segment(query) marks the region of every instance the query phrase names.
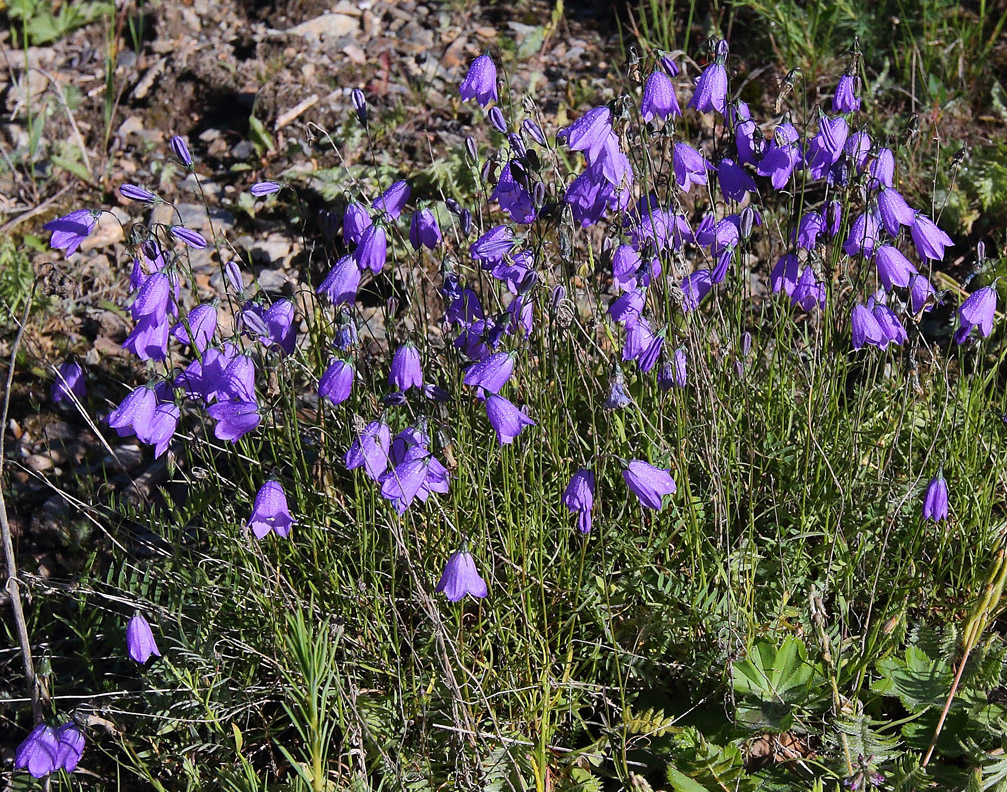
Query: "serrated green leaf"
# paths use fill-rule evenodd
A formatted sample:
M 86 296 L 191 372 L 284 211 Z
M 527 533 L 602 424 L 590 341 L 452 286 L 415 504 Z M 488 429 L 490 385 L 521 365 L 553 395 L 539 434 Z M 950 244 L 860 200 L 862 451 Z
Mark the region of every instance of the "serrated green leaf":
M 877 668 L 882 677 L 872 685 L 872 690 L 883 695 L 898 697 L 907 710 L 915 713 L 932 706 L 941 706 L 946 698 L 953 678 L 953 669 L 944 661 L 931 659 L 919 646 L 909 646 L 903 658 L 889 657 L 877 662 Z

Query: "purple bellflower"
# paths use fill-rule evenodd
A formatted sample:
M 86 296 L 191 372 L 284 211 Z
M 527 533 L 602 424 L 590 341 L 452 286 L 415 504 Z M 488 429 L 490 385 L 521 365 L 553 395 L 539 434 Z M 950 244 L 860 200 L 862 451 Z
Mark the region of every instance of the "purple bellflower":
M 169 228 L 171 235 L 183 242 L 187 246 L 194 249 L 201 250 L 207 248 L 207 241 L 202 235 L 195 231 L 179 225 L 174 225 Z
M 395 182 L 378 197 L 373 203 L 373 209 L 383 213 L 392 220 L 396 220 L 401 215 L 402 211 L 410 196 L 410 189 L 406 181 L 400 180 Z
M 501 225 L 493 228 L 485 233 L 471 245 L 470 250 L 473 259 L 478 262 L 485 268 L 489 268 L 503 260 L 506 255 L 514 248 L 515 242 L 512 230 L 506 226 Z
M 868 185 L 871 190 L 882 188 L 892 188 L 894 182 L 895 160 L 894 153 L 888 147 L 882 147 L 878 151 L 874 159 L 870 164 L 868 170 L 872 177 Z
M 465 385 L 479 389 L 479 393 L 498 393 L 509 380 L 513 372 L 517 353 L 509 352 L 497 352 L 473 364 L 466 373 L 463 381 Z
M 609 136 L 612 132 L 611 119 L 611 112 L 605 105 L 591 109 L 557 134 L 557 139 L 565 141 L 571 150 L 578 151 L 584 151 L 589 160 L 593 160 L 599 156 L 607 143 Z
M 943 260 L 946 247 L 953 246 L 953 240 L 927 216 L 916 212 L 911 227 L 911 235 L 921 258 L 936 260 Z
M 253 510 L 247 525 L 257 539 L 262 539 L 271 531 L 281 538 L 289 537 L 290 527 L 296 522 L 291 516 L 284 491 L 280 483 L 274 480 L 270 480 L 263 484 L 257 493 L 254 501 Z
M 70 256 L 78 249 L 80 245 L 93 231 L 101 212 L 84 209 L 75 211 L 44 224 L 43 229 L 53 232 L 50 242 L 51 248 L 64 250 L 66 257 Z
M 886 187 L 881 189 L 877 197 L 879 214 L 886 231 L 893 237 L 897 236 L 901 225 L 911 226 L 916 218 L 916 212 L 910 208 L 900 193 L 893 188 Z
M 279 192 L 282 187 L 279 183 L 271 181 L 261 181 L 255 183 L 249 188 L 249 192 L 255 197 L 264 197 Z
M 705 185 L 708 180 L 707 174 L 708 166 L 707 162 L 697 150 L 685 143 L 676 143 L 673 150 L 673 167 L 676 183 L 687 193 L 692 184 L 698 184 Z
M 326 398 L 334 405 L 338 405 L 350 397 L 354 378 L 354 368 L 352 363 L 343 359 L 338 359 L 329 366 L 320 379 L 318 388 L 319 396 Z
M 988 286 L 979 289 L 968 297 L 961 305 L 958 311 L 959 320 L 961 325 L 954 335 L 954 341 L 960 345 L 968 337 L 973 327 L 978 326 L 983 337 L 988 337 L 991 333 L 996 310 L 997 294 L 995 286 Z
M 887 290 L 891 290 L 894 286 L 907 287 L 913 275 L 918 274 L 915 266 L 896 248 L 890 245 L 882 245 L 876 250 L 875 261 L 880 279 Z
M 930 480 L 925 491 L 922 506 L 922 516 L 924 520 L 929 520 L 936 522 L 948 519 L 948 488 L 946 480 L 940 474 Z
M 833 96 L 832 107 L 835 113 L 852 113 L 860 110 L 861 100 L 859 96 L 860 80 L 858 76 L 845 72 L 840 78 Z
M 841 155 L 849 133 L 848 123 L 844 117 L 830 118 L 823 116 L 820 121 L 818 133 L 809 141 L 808 149 L 805 155 L 805 165 L 813 179 L 820 179 L 825 175 Z
M 880 302 L 875 302 L 871 307 L 872 312 L 878 324 L 889 343 L 900 345 L 904 343 L 908 337 L 904 327 L 896 314 L 887 306 Z
M 157 196 L 149 191 L 136 185 L 127 183 L 120 185 L 119 191 L 122 196 L 128 200 L 144 203 L 154 203 L 158 200 Z
M 135 434 L 141 441 L 145 441 L 150 435 L 152 421 L 157 400 L 153 390 L 145 385 L 141 385 L 132 391 L 108 417 L 109 426 L 115 430 L 120 437 L 127 437 Z
M 936 301 L 936 294 L 934 289 L 928 278 L 920 274 L 911 277 L 909 286 L 910 298 L 910 309 L 913 314 L 918 314 L 922 311 L 931 311 Z
M 217 423 L 214 429 L 215 437 L 220 440 L 235 442 L 246 434 L 254 430 L 260 424 L 261 416 L 258 410 L 258 406 L 255 402 L 232 399 L 214 404 L 207 408 L 207 412 Z
M 84 372 L 80 364 L 75 361 L 66 361 L 59 366 L 56 379 L 51 388 L 51 398 L 54 403 L 59 403 L 65 401 L 73 401 L 72 395 L 82 399 L 86 394 L 86 386 Z
M 671 360 L 666 362 L 661 368 L 658 374 L 658 385 L 663 390 L 669 390 L 673 387 L 685 388 L 687 383 L 687 361 L 685 349 L 679 347 L 673 354 Z
M 318 293 L 326 295 L 335 307 L 342 304 L 351 305 L 355 304 L 361 278 L 361 271 L 353 257 L 348 254 L 337 261 L 318 289 Z
M 681 112 L 676 96 L 674 86 L 670 78 L 662 71 L 654 71 L 647 79 L 644 87 L 641 108 L 642 115 L 645 121 L 650 122 L 656 117 L 666 120 L 670 116 L 680 116 Z
M 742 201 L 747 193 L 756 193 L 758 189 L 754 181 L 737 162 L 732 159 L 724 157 L 717 166 L 718 180 L 725 200 Z
M 655 467 L 642 460 L 631 460 L 623 473 L 623 478 L 628 486 L 638 498 L 642 506 L 655 510 L 661 510 L 664 495 L 675 493 L 677 489 L 676 485 L 668 470 Z
M 152 632 L 151 626 L 141 614 L 137 613 L 132 617 L 127 626 L 126 633 L 127 650 L 130 657 L 136 662 L 142 664 L 146 663 L 152 655 L 157 657 L 161 656 Z
M 691 311 L 696 309 L 712 288 L 713 284 L 711 270 L 703 269 L 690 274 L 684 277 L 681 286 L 682 294 L 682 305 L 683 311 Z
M 161 457 L 167 449 L 176 431 L 180 418 L 180 409 L 175 403 L 166 402 L 156 405 L 149 434 L 144 442 L 155 446 L 155 458 Z
M 72 720 L 55 729 L 58 745 L 54 769 L 61 769 L 72 773 L 78 765 L 82 757 L 85 745 L 85 738 L 83 733 Z
M 370 269 L 375 274 L 381 272 L 387 261 L 387 239 L 385 229 L 379 225 L 367 225 L 361 234 L 359 244 L 352 254 L 360 270 Z
M 407 343 L 398 348 L 393 357 L 389 378 L 389 383 L 404 392 L 413 387 L 421 387 L 423 383 L 423 377 L 419 352 L 413 344 Z
M 529 224 L 533 222 L 537 215 L 531 195 L 526 188 L 512 175 L 515 168 L 522 167 L 516 160 L 512 160 L 502 169 L 496 186 L 489 199 L 498 202 L 502 210 L 515 222 L 522 224 Z
M 192 157 L 185 141 L 181 136 L 175 135 L 170 139 L 170 146 L 173 152 L 182 165 L 188 168 L 193 165 Z
M 347 452 L 345 459 L 347 469 L 352 470 L 362 466 L 365 472 L 372 480 L 377 481 L 387 468 L 389 460 L 389 449 L 391 441 L 391 435 L 389 427 L 383 421 L 375 421 L 366 425 L 359 435 L 353 442 Z
M 16 749 L 14 768 L 27 770 L 34 778 L 40 779 L 52 773 L 57 767 L 57 758 L 59 750 L 58 739 L 55 731 L 48 725 L 41 723 L 36 726 Z
M 412 215 L 409 235 L 410 243 L 414 250 L 419 251 L 421 246 L 433 251 L 442 240 L 442 235 L 434 213 L 429 209 L 424 208 L 417 211 Z
M 469 595 L 475 598 L 485 598 L 488 594 L 488 589 L 486 583 L 477 570 L 473 556 L 464 549 L 455 553 L 449 558 L 442 575 L 435 588 L 436 593 L 444 593 L 449 601 L 456 602 Z
M 216 308 L 210 304 L 201 304 L 192 309 L 187 316 L 185 323 L 179 322 L 172 330 L 172 336 L 182 344 L 191 344 L 200 354 L 204 352 L 212 339 L 217 327 L 217 315 Z
M 728 52 L 727 41 L 720 41 L 717 45 L 717 51 L 716 60 L 705 68 L 697 80 L 694 94 L 687 106 L 702 113 L 715 110 L 721 114 L 725 113 L 728 85 L 728 75 L 724 65 Z
M 590 533 L 592 526 L 592 514 L 594 501 L 595 479 L 593 472 L 582 468 L 574 473 L 562 496 L 562 503 L 573 513 L 577 514 L 577 523 L 579 531 L 583 534 Z
M 497 69 L 492 59 L 487 55 L 481 55 L 473 61 L 465 78 L 460 87 L 459 92 L 462 99 L 466 101 L 474 99 L 484 108 L 492 101 L 498 101 L 497 84 Z
M 824 308 L 825 302 L 825 287 L 823 283 L 818 282 L 814 270 L 811 265 L 807 264 L 801 273 L 790 296 L 792 304 L 807 312 L 812 311 L 815 307 Z
M 535 422 L 508 400 L 496 394 L 488 394 L 486 401 L 486 409 L 488 420 L 495 431 L 500 445 L 509 444 L 517 437 L 525 426 L 535 425 Z
M 787 184 L 795 168 L 803 156 L 799 142 L 800 136 L 791 123 L 787 122 L 778 126 L 775 131 L 773 141 L 768 147 L 762 159 L 758 164 L 756 170 L 759 175 L 770 179 L 774 189 L 780 190 Z
M 359 244 L 362 238 L 365 229 L 373 224 L 369 213 L 366 208 L 357 203 L 349 203 L 346 208 L 343 219 L 343 235 L 346 242 L 353 244 Z
M 851 316 L 852 340 L 854 349 L 860 349 L 865 343 L 873 345 L 883 349 L 887 347 L 889 339 L 877 321 L 872 311 L 866 305 L 858 304 L 853 309 Z
M 875 248 L 879 240 L 881 221 L 879 216 L 870 210 L 857 216 L 852 223 L 848 236 L 843 246 L 844 251 L 851 257 L 859 253 L 868 258 L 874 255 Z

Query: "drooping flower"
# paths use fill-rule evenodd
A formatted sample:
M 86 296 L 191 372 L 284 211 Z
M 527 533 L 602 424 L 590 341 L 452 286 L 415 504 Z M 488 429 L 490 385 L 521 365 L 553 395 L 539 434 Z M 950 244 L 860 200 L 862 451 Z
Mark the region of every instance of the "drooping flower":
M 916 212 L 911 227 L 911 235 L 921 258 L 936 260 L 943 260 L 946 247 L 953 246 L 953 241 L 950 236 L 937 226 L 932 219 L 921 213 Z
M 637 358 L 636 360 L 639 370 L 644 373 L 649 373 L 659 361 L 665 341 L 664 330 L 655 335 L 655 336 Z
M 520 433 L 525 426 L 536 425 L 534 421 L 507 399 L 496 394 L 488 394 L 486 401 L 486 410 L 488 419 L 497 435 L 498 442 L 502 445 L 511 443 Z
M 156 397 L 153 390 L 146 385 L 141 385 L 132 391 L 108 417 L 109 426 L 114 429 L 120 437 L 125 437 L 135 434 L 142 442 L 150 437 L 151 425 L 156 404 Z
M 255 402 L 231 399 L 226 401 L 221 401 L 207 408 L 207 412 L 211 418 L 217 421 L 214 430 L 215 437 L 220 440 L 235 442 L 243 436 L 256 428 L 261 420 L 261 415 Z
M 884 349 L 888 343 L 888 337 L 880 326 L 871 310 L 863 304 L 857 304 L 853 309 L 851 316 L 852 340 L 854 349 L 859 349 L 866 343 Z
M 472 63 L 466 76 L 459 89 L 459 94 L 464 101 L 475 99 L 482 107 L 486 107 L 491 101 L 498 101 L 497 86 L 497 69 L 490 56 L 485 54 L 476 58 Z
M 751 119 L 746 103 L 738 101 L 729 106 L 729 114 L 731 114 L 731 107 L 737 105 L 738 109 L 732 114 L 736 116 L 735 127 L 735 140 L 739 164 L 757 165 L 764 155 L 766 150 L 766 141 L 764 136 L 755 121 Z
M 36 726 L 16 749 L 14 768 L 27 770 L 34 778 L 40 779 L 53 772 L 57 767 L 57 759 L 59 748 L 56 732 L 48 725 L 41 723 Z
M 380 272 L 387 262 L 387 240 L 385 229 L 381 226 L 371 224 L 366 227 L 361 234 L 359 243 L 352 254 L 360 270 L 369 269 L 375 274 Z
M 682 280 L 681 289 L 683 294 L 682 303 L 683 311 L 688 312 L 697 309 L 699 305 L 712 288 L 713 284 L 711 271 L 707 269 L 702 269 L 688 275 Z
M 613 321 L 629 326 L 637 321 L 644 307 L 646 299 L 646 290 L 640 286 L 624 293 L 610 304 L 608 312 Z
M 202 235 L 195 231 L 179 225 L 174 225 L 169 228 L 171 235 L 180 240 L 189 247 L 194 249 L 201 250 L 207 248 L 207 241 Z
M 485 233 L 471 245 L 470 250 L 473 259 L 486 268 L 500 262 L 513 248 L 515 244 L 513 233 L 509 227 L 501 225 L 493 228 Z
M 170 146 L 173 152 L 184 167 L 191 167 L 193 163 L 191 155 L 185 141 L 181 136 L 175 135 L 170 139 Z
M 528 190 L 513 174 L 518 169 L 524 168 L 517 160 L 511 160 L 502 169 L 497 183 L 489 199 L 498 202 L 502 210 L 515 222 L 523 224 L 529 224 L 533 222 L 537 215 L 532 197 Z
M 910 294 L 910 309 L 913 314 L 917 314 L 923 311 L 931 311 L 935 302 L 935 291 L 928 278 L 919 273 L 911 277 L 909 286 Z
M 463 381 L 465 385 L 476 388 L 485 393 L 498 393 L 509 380 L 513 372 L 516 358 L 516 354 L 512 352 L 497 352 L 473 364 L 466 373 Z
M 421 245 L 433 251 L 442 240 L 442 235 L 434 213 L 429 209 L 424 208 L 417 211 L 412 215 L 409 235 L 410 243 L 414 250 L 419 251 Z
M 955 342 L 961 344 L 968 336 L 973 328 L 978 326 L 983 337 L 987 337 L 991 334 L 996 309 L 997 295 L 995 286 L 988 286 L 979 289 L 968 297 L 959 307 L 958 314 L 961 326 L 954 336 Z
M 249 192 L 256 197 L 262 197 L 279 192 L 282 187 L 280 184 L 272 181 L 261 181 L 255 183 L 250 187 Z
M 68 258 L 78 249 L 80 245 L 92 232 L 97 222 L 100 213 L 92 210 L 82 209 L 73 212 L 44 224 L 42 228 L 52 232 L 50 247 L 54 249 L 62 249 Z
M 127 650 L 130 657 L 138 663 L 145 664 L 151 656 L 161 657 L 150 625 L 142 615 L 138 613 L 132 617 L 127 626 L 126 635 Z
M 413 387 L 421 387 L 423 383 L 423 377 L 419 352 L 413 344 L 407 343 L 398 348 L 393 357 L 389 378 L 389 383 L 404 392 Z
M 878 325 L 889 342 L 897 345 L 901 345 L 906 341 L 908 337 L 904 327 L 896 314 L 888 306 L 876 301 L 870 307 Z
M 774 189 L 782 189 L 788 182 L 796 166 L 801 160 L 803 156 L 799 142 L 800 136 L 791 123 L 786 122 L 779 125 L 775 130 L 773 140 L 755 169 L 760 176 L 770 178 Z
M 747 193 L 756 193 L 758 189 L 754 181 L 737 162 L 730 158 L 724 157 L 717 166 L 718 181 L 725 200 L 742 201 Z
M 688 107 L 703 113 L 715 110 L 724 115 L 725 110 L 728 86 L 728 76 L 724 64 L 727 54 L 727 44 L 724 40 L 717 44 L 717 57 L 715 61 L 707 66 L 697 80 L 694 94 L 688 103 Z
M 868 169 L 872 178 L 868 185 L 870 189 L 893 188 L 895 163 L 894 153 L 888 147 L 882 147 L 878 151 L 874 159 L 870 164 Z
M 890 291 L 894 286 L 902 287 L 908 287 L 911 277 L 918 273 L 916 268 L 896 247 L 889 245 L 882 245 L 876 250 L 875 261 L 879 276 L 885 288 Z
M 668 470 L 655 467 L 642 460 L 631 460 L 623 472 L 623 478 L 630 489 L 637 497 L 643 506 L 650 509 L 658 510 L 662 509 L 664 495 L 675 493 L 677 489 L 676 485 Z
M 352 363 L 338 358 L 325 371 L 319 381 L 319 396 L 326 398 L 334 405 L 338 405 L 349 398 L 352 388 L 355 371 Z
M 673 152 L 673 169 L 676 183 L 686 192 L 688 193 L 692 184 L 706 185 L 708 180 L 707 174 L 708 164 L 700 153 L 690 145 L 681 142 L 674 145 Z
M 930 480 L 924 494 L 922 506 L 922 516 L 924 520 L 929 520 L 936 522 L 948 519 L 948 485 L 942 474 Z
M 352 470 L 363 466 L 366 474 L 373 480 L 377 481 L 387 468 L 389 459 L 389 449 L 391 441 L 391 433 L 389 427 L 382 421 L 375 421 L 366 425 L 348 449 L 345 459 L 347 469 Z
M 156 405 L 151 423 L 149 435 L 144 442 L 155 446 L 155 458 L 162 456 L 167 449 L 176 431 L 180 417 L 180 408 L 174 403 L 167 402 Z
M 271 531 L 281 538 L 289 537 L 290 528 L 296 521 L 292 518 L 282 486 L 278 481 L 270 480 L 263 484 L 258 491 L 255 498 L 252 513 L 249 518 L 247 525 L 257 539 L 262 539 Z
M 609 390 L 608 395 L 603 403 L 603 408 L 607 410 L 617 410 L 632 404 L 632 399 L 626 390 L 625 378 L 620 366 L 614 365 L 609 380 Z M 650 334 L 652 339 L 654 334 Z
M 685 388 L 687 383 L 687 360 L 684 348 L 680 347 L 673 354 L 671 360 L 666 362 L 661 368 L 658 374 L 658 385 L 663 390 L 668 390 L 673 387 Z
M 362 90 L 358 88 L 354 88 L 351 92 L 351 102 L 360 123 L 366 127 L 368 118 L 366 98 Z
M 410 189 L 406 181 L 400 180 L 395 182 L 378 197 L 373 203 L 372 208 L 377 211 L 384 213 L 390 220 L 396 220 L 401 214 L 410 196 Z
M 59 403 L 63 401 L 73 401 L 71 394 L 82 399 L 86 394 L 86 385 L 83 368 L 75 361 L 66 361 L 59 366 L 56 379 L 51 388 L 51 398 L 54 403 Z
M 874 255 L 874 250 L 879 240 L 881 223 L 879 216 L 871 211 L 865 211 L 856 217 L 853 222 L 843 248 L 847 255 L 854 256 L 858 253 L 862 254 L 866 259 Z
M 804 268 L 790 296 L 792 304 L 808 312 L 812 311 L 816 306 L 823 309 L 825 302 L 825 287 L 823 283 L 818 282 L 813 267 L 808 263 Z
M 153 203 L 158 200 L 157 196 L 149 191 L 137 185 L 127 183 L 120 185 L 119 190 L 120 194 L 126 199 L 142 203 Z
M 818 133 L 809 142 L 807 151 L 805 155 L 805 166 L 813 179 L 821 179 L 836 162 L 843 150 L 849 132 L 848 123 L 844 117 L 829 118 L 823 116 L 820 121 Z
M 217 325 L 217 314 L 216 309 L 212 304 L 204 303 L 193 308 L 186 317 L 186 321 L 177 323 L 172 330 L 172 336 L 179 342 L 183 344 L 190 344 L 201 353 L 205 351 L 215 332 Z
M 488 589 L 486 583 L 477 570 L 474 559 L 471 553 L 463 550 L 455 553 L 449 558 L 442 575 L 435 588 L 436 593 L 444 593 L 449 601 L 456 602 L 469 595 L 475 598 L 485 598 L 488 594 Z
M 592 527 L 592 515 L 594 500 L 595 477 L 593 472 L 582 468 L 574 473 L 562 496 L 562 503 L 573 513 L 577 514 L 578 518 L 577 523 L 579 531 L 583 534 L 589 533 Z
M 326 295 L 334 306 L 344 304 L 351 305 L 355 304 L 361 278 L 361 271 L 353 257 L 348 254 L 337 261 L 318 289 L 318 293 Z
M 912 226 L 916 213 L 906 202 L 899 192 L 893 188 L 885 187 L 880 190 L 877 197 L 879 214 L 886 231 L 893 237 L 897 236 L 901 225 Z
M 611 120 L 611 112 L 605 105 L 591 109 L 567 127 L 557 132 L 557 139 L 565 141 L 571 150 L 578 151 L 584 151 L 586 156 L 591 160 L 597 158 L 608 141 L 609 135 L 612 131 Z
M 824 232 L 824 221 L 822 215 L 817 211 L 812 210 L 804 214 L 801 218 L 793 238 L 797 246 L 806 250 L 810 250 L 814 249 L 818 236 Z
M 359 244 L 366 228 L 372 225 L 372 219 L 366 208 L 358 203 L 349 203 L 345 209 L 343 219 L 343 235 L 346 242 L 353 244 Z
M 835 113 L 852 113 L 860 110 L 861 102 L 859 95 L 860 79 L 855 74 L 844 73 L 840 78 L 833 96 L 832 107 Z
M 85 738 L 83 733 L 74 722 L 70 721 L 56 728 L 57 751 L 54 768 L 72 772 L 76 769 L 82 757 L 85 745 Z
M 665 120 L 670 116 L 680 116 L 681 112 L 677 100 L 673 84 L 669 77 L 662 71 L 654 71 L 648 78 L 644 87 L 641 108 L 642 115 L 645 121 L 650 122 L 655 116 Z

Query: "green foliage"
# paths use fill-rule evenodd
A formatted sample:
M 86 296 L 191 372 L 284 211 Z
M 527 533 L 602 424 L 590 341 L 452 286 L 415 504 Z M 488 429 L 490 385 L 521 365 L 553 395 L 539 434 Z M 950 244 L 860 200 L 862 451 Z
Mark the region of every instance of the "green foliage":
M 674 740 L 674 758 L 667 768 L 668 781 L 677 792 L 691 792 L 725 790 L 735 790 L 739 792 L 750 792 L 758 787 L 759 781 L 745 772 L 743 759 L 740 749 L 734 744 L 719 746 L 708 741 L 694 728 L 686 728 Z
M 44 0 L 7 0 L 7 17 L 18 26 L 18 41 L 25 41 L 31 45 L 45 45 L 58 40 L 75 30 L 101 18 L 110 13 L 110 4 L 97 0 L 72 0 L 57 4 Z
M 732 685 L 738 697 L 737 717 L 740 723 L 752 728 L 783 731 L 792 727 L 794 709 L 807 703 L 813 694 L 821 695 L 823 678 L 821 668 L 809 662 L 804 644 L 797 637 L 787 636 L 778 648 L 774 642 L 764 639 L 758 641 L 749 649 L 747 657 L 732 664 Z
M 0 326 L 9 326 L 14 324 L 15 318 L 20 318 L 20 313 L 29 296 L 34 277 L 34 273 L 31 260 L 25 251 L 19 249 L 9 235 L 0 241 Z

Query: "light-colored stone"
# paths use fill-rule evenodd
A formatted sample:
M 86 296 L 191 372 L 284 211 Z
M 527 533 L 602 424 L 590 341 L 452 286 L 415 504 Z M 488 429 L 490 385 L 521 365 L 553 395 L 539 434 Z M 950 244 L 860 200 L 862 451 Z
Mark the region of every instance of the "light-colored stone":
M 309 39 L 318 40 L 329 38 L 338 38 L 351 35 L 359 29 L 359 20 L 355 17 L 340 13 L 327 13 L 291 28 L 286 32 Z

